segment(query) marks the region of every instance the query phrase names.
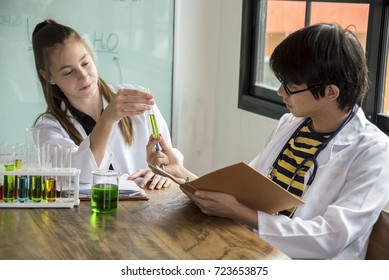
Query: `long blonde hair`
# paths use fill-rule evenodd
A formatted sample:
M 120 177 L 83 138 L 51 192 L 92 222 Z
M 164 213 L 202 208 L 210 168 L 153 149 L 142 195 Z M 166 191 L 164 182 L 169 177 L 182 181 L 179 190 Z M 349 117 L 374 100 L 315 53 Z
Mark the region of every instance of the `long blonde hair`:
M 49 74 L 49 63 L 48 58 L 50 54 L 57 46 L 73 40 L 80 42 L 87 50 L 93 59 L 93 54 L 90 48 L 75 30 L 67 26 L 62 25 L 51 19 L 47 19 L 36 26 L 33 32 L 32 42 L 36 69 L 43 91 L 47 106 L 46 111 L 35 120 L 34 125 L 44 114 L 50 114 L 56 118 L 64 129 L 67 131 L 73 141 L 78 145 L 82 142 L 83 138 L 71 121 L 71 116 L 67 113 L 71 104 L 63 92 L 57 85 L 53 85 L 39 73 L 40 69 Z M 124 117 L 119 122 L 119 126 L 126 143 L 130 146 L 133 144 L 134 136 L 131 117 Z M 113 99 L 114 93 L 103 79 L 99 77 L 98 86 L 100 94 L 109 102 Z M 65 108 L 61 108 L 61 104 L 65 104 Z

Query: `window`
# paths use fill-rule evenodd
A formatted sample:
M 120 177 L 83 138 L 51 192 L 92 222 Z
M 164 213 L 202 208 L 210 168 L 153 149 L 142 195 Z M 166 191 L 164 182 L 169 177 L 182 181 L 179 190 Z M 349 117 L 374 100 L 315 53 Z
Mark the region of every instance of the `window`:
M 276 92 L 280 84 L 270 71 L 268 64 L 269 58 L 275 47 L 292 32 L 305 26 L 321 22 L 335 22 L 344 27 L 352 28 L 358 37 L 366 52 L 370 75 L 370 88 L 365 100 L 363 107 L 368 118 L 385 132 L 389 134 L 389 79 L 386 79 L 388 71 L 388 41 L 387 28 L 388 16 L 384 14 L 388 4 L 384 5 L 388 1 L 334 1 L 330 0 L 322 1 L 305 1 L 243 0 L 242 33 L 239 97 L 238 107 L 242 109 L 276 119 L 288 111 Z

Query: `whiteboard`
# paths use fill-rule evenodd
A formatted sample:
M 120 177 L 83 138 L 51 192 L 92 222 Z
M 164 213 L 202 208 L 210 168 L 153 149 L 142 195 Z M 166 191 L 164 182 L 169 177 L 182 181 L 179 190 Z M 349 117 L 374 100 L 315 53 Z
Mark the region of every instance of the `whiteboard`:
M 23 142 L 25 138 L 25 128 L 31 127 L 37 116 L 46 110 L 42 89 L 36 73 L 31 42 L 31 36 L 36 24 L 47 18 L 51 18 L 62 24 L 72 27 L 89 43 L 95 54 L 97 68 L 100 76 L 108 83 L 115 83 L 136 84 L 149 88 L 155 99 L 169 127 L 171 127 L 173 48 L 174 0 L 30 0 L 0 0 L 0 142 L 17 143 Z

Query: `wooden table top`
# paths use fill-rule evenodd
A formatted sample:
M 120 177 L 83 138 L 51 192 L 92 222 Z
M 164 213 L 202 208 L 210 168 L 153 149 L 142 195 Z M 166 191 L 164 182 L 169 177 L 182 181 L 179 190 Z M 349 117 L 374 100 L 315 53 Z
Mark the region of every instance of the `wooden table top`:
M 148 191 L 149 201 L 120 201 L 117 212 L 109 214 L 96 214 L 91 212 L 90 202 L 83 202 L 77 207 L 66 209 L 26 209 L 20 208 L 0 209 L 0 259 L 7 260 L 103 260 L 128 260 L 132 259 L 143 260 L 179 260 L 198 259 L 202 260 L 221 259 L 229 260 L 248 259 L 289 259 L 286 255 L 258 237 L 249 230 L 232 220 L 204 215 L 176 186 L 165 189 Z

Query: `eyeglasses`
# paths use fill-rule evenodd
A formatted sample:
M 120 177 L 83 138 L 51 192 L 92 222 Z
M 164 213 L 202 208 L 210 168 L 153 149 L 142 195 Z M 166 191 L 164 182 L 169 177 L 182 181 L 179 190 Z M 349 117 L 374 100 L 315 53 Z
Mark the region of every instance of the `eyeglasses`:
M 294 91 L 290 91 L 287 86 L 284 82 L 281 82 L 282 85 L 288 95 L 291 95 L 303 92 L 309 90 L 313 89 L 314 88 L 322 86 L 322 84 L 314 85 L 304 89 Z

